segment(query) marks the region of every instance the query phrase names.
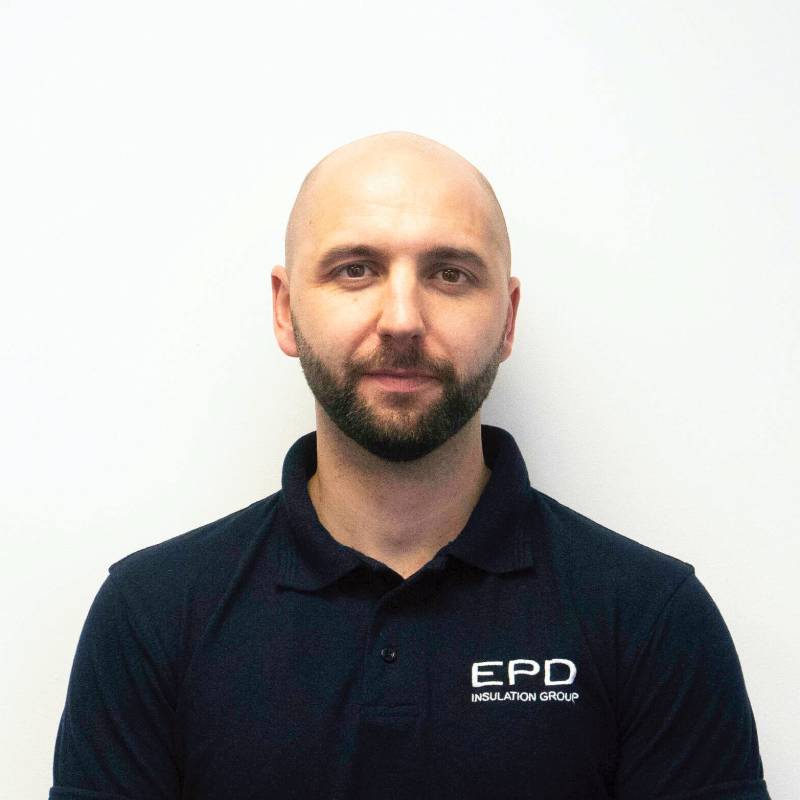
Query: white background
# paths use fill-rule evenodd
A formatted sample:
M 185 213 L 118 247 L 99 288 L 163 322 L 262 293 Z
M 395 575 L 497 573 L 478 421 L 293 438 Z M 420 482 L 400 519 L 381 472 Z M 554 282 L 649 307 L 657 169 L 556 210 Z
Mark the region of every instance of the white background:
M 793 798 L 800 781 L 797 757 L 798 569 L 798 268 L 800 264 L 800 8 L 796 2 L 462 2 L 210 3 L 30 2 L 0 4 L 0 199 L 2 283 L 0 298 L 2 505 L 0 784 L 1 798 L 47 797 L 54 742 L 79 629 L 110 564 L 131 552 L 227 514 L 277 490 L 285 449 L 314 426 L 313 403 L 297 361 L 283 356 L 272 335 L 269 270 L 282 259 L 283 228 L 299 182 L 315 161 L 343 142 L 382 130 L 407 129 L 438 139 L 470 158 L 493 183 L 509 219 L 515 273 L 523 283 L 516 344 L 484 408 L 483 421 L 510 429 L 524 452 L 534 486 L 608 527 L 693 564 L 722 611 L 735 640 L 758 726 L 765 775 L 774 800 Z

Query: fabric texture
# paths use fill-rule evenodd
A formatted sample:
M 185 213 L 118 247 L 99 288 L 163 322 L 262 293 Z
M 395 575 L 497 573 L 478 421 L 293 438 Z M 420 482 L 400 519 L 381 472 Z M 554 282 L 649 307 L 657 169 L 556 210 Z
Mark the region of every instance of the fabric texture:
M 768 800 L 755 723 L 736 651 L 720 611 L 689 565 L 610 530 L 531 487 L 522 455 L 509 432 L 483 424 L 483 451 L 491 476 L 463 531 L 407 580 L 381 563 L 337 542 L 319 522 L 306 487 L 316 468 L 316 435 L 312 431 L 293 444 L 284 461 L 281 490 L 215 522 L 131 554 L 114 564 L 91 605 L 77 647 L 55 746 L 51 800 L 207 800 L 263 798 L 353 798 L 599 800 Z

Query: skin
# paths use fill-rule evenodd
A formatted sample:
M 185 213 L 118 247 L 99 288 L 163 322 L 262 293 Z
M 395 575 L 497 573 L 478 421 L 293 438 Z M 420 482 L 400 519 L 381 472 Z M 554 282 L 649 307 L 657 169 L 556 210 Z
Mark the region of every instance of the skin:
M 355 392 L 378 425 L 399 432 L 414 431 L 422 415 L 442 399 L 444 374 L 464 383 L 495 362 L 502 362 L 511 354 L 520 292 L 518 278 L 510 276 L 510 251 L 504 218 L 490 185 L 473 165 L 445 146 L 413 133 L 387 133 L 363 138 L 337 149 L 316 165 L 303 182 L 287 226 L 285 263 L 272 269 L 273 323 L 278 346 L 290 357 L 313 354 L 336 381 L 344 383 L 348 366 L 378 367 L 415 365 L 431 367 L 434 376 L 410 392 L 395 392 L 359 371 Z M 317 470 L 308 483 L 309 495 L 322 525 L 338 541 L 380 561 L 407 579 L 462 531 L 491 474 L 483 461 L 479 409 L 461 428 L 433 450 L 411 460 L 395 461 L 375 455 L 341 431 L 317 400 Z M 323 263 L 322 255 L 341 245 L 367 246 L 378 252 Z M 482 264 L 459 257 L 433 260 L 427 255 L 435 247 L 459 248 L 477 254 Z

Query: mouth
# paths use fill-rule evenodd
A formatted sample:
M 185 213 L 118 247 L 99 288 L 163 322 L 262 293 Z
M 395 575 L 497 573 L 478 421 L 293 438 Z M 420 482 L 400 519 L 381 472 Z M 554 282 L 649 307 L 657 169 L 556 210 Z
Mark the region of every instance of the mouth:
M 417 391 L 438 382 L 438 379 L 428 374 L 413 371 L 391 370 L 385 370 L 366 373 L 364 379 L 387 391 L 404 392 Z

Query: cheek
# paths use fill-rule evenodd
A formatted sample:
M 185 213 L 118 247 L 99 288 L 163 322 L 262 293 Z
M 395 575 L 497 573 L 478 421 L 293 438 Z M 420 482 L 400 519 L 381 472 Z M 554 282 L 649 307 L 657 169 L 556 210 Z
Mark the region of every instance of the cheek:
M 470 314 L 448 314 L 440 316 L 434 326 L 435 334 L 462 371 L 470 372 L 476 363 L 484 361 L 498 348 L 504 325 L 500 319 L 500 309 L 488 306 L 484 308 L 472 309 Z
M 363 312 L 356 303 L 349 301 L 329 306 L 318 305 L 314 307 L 309 306 L 300 323 L 303 333 L 316 353 L 324 359 L 338 362 L 349 357 L 358 349 L 367 333 L 368 326 Z

